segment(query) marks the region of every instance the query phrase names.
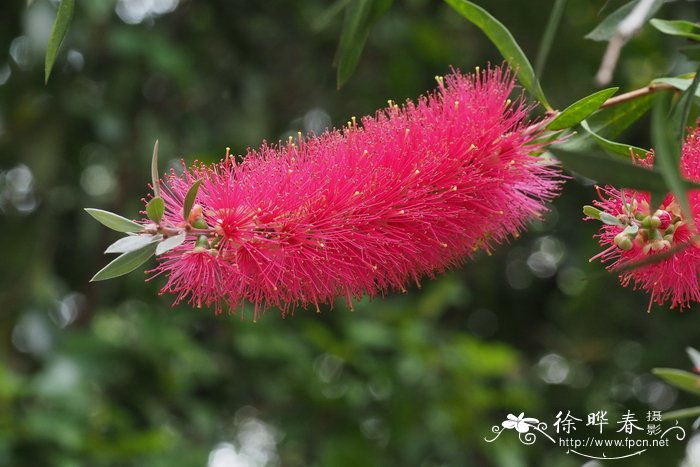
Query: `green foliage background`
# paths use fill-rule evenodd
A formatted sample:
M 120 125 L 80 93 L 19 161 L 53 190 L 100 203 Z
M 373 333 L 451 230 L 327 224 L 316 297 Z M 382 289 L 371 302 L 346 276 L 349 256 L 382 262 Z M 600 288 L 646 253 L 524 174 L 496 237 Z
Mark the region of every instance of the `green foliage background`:
M 170 298 L 156 295 L 162 278 L 146 283 L 140 271 L 108 283 L 88 284 L 89 278 L 107 261 L 101 251 L 117 237 L 86 216 L 82 207 L 99 207 L 137 218 L 147 187 L 152 144 L 159 137 L 161 161 L 218 160 L 229 145 L 234 153 L 299 132 L 316 131 L 374 111 L 390 99 L 400 102 L 434 87 L 433 75 L 448 73 L 450 64 L 465 71 L 502 60 L 481 33 L 441 2 L 421 0 L 398 1 L 373 28 L 357 71 L 339 92 L 332 63 L 342 17 L 321 21 L 328 4 L 319 0 L 259 2 L 182 0 L 172 12 L 124 22 L 129 6 L 158 2 L 80 2 L 48 85 L 43 86 L 43 52 L 56 8 L 50 1 L 36 0 L 28 8 L 23 1 L 0 5 L 0 337 L 0 465 L 95 466 L 129 465 L 168 466 L 223 465 L 225 455 L 261 461 L 250 465 L 319 466 L 394 465 L 577 466 L 583 461 L 543 443 L 523 447 L 510 432 L 491 445 L 483 441 L 508 413 L 523 413 L 551 423 L 560 409 L 584 418 L 589 411 L 609 410 L 612 423 L 629 408 L 643 418 L 647 411 L 683 407 L 697 402 L 650 376 L 652 366 L 687 366 L 684 347 L 697 344 L 700 319 L 694 308 L 682 314 L 657 307 L 646 315 L 647 296 L 624 289 L 589 258 L 597 252 L 594 224 L 581 221 L 580 207 L 596 195 L 586 180 L 572 179 L 545 221 L 534 223 L 529 232 L 489 257 L 481 254 L 462 268 L 401 294 L 358 303 L 352 313 L 341 303 L 319 314 L 302 310 L 283 320 L 274 309 L 254 323 L 247 308 L 234 317 L 169 304 Z M 551 103 L 559 109 L 596 90 L 592 80 L 605 47 L 582 37 L 621 2 L 570 0 L 541 83 Z M 624 50 L 613 83 L 628 91 L 660 76 L 689 71 L 673 50 L 683 40 L 667 37 L 647 26 Z M 481 2 L 509 28 L 530 58 L 534 57 L 552 0 Z M 621 465 L 678 465 L 684 455 L 684 442 L 652 451 Z M 680 1 L 667 5 L 658 16 L 697 20 L 697 4 Z M 643 120 L 622 138 L 629 143 L 649 147 L 648 124 Z

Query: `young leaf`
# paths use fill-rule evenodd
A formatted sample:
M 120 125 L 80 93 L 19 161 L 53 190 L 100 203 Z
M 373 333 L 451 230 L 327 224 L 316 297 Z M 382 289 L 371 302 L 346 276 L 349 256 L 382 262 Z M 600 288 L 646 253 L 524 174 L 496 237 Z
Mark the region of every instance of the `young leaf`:
M 147 217 L 156 223 L 159 223 L 163 216 L 165 207 L 163 198 L 157 197 L 153 197 L 148 203 L 146 207 Z
M 85 208 L 85 211 L 103 225 L 113 230 L 124 233 L 139 232 L 143 230 L 143 226 L 131 220 L 130 220 L 111 212 L 92 208 Z
M 599 109 L 602 104 L 610 97 L 618 91 L 618 87 L 611 88 L 602 90 L 583 98 L 572 104 L 563 111 L 547 125 L 547 130 L 560 130 L 569 128 L 577 124 Z
M 394 0 L 353 0 L 346 6 L 344 23 L 339 42 L 337 54 L 337 84 L 338 90 L 345 84 L 354 71 L 358 63 L 370 30 L 374 24 L 389 8 Z
M 594 207 L 589 205 L 585 205 L 583 208 L 583 213 L 587 216 L 594 219 L 598 219 L 598 221 L 601 217 L 602 211 Z
M 686 352 L 691 360 L 695 369 L 700 370 L 700 352 L 695 349 L 692 347 L 686 347 Z
M 126 274 L 136 269 L 148 260 L 155 252 L 157 244 L 155 241 L 139 249 L 122 254 L 98 272 L 91 280 L 91 282 L 106 280 Z
M 160 179 L 158 165 L 158 152 L 159 140 L 156 140 L 153 151 L 151 168 L 152 186 L 154 191 L 154 195 L 156 198 L 160 197 Z
M 197 179 L 193 184 L 188 191 L 184 199 L 183 210 L 183 219 L 188 222 L 189 215 L 192 208 L 195 202 L 198 191 L 203 179 Z
M 659 31 L 666 34 L 684 37 L 697 41 L 700 41 L 700 24 L 699 24 L 684 20 L 664 20 L 655 18 L 650 20 L 650 24 Z
M 619 156 L 629 160 L 632 154 L 642 159 L 646 157 L 648 151 L 638 147 L 612 141 L 602 137 L 593 131 L 585 120 L 580 123 L 580 126 L 590 135 L 599 146 L 609 154 Z
M 633 0 L 628 3 L 620 7 L 603 20 L 598 26 L 585 36 L 586 39 L 597 41 L 608 41 L 617 33 L 619 25 L 625 18 L 627 18 L 638 2 L 640 0 Z M 663 0 L 657 0 L 648 12 L 644 21 L 645 22 L 649 20 L 660 9 L 663 4 Z
M 503 57 L 516 72 L 520 83 L 540 101 L 548 109 L 552 109 L 545 97 L 539 82 L 536 77 L 532 66 L 508 29 L 484 9 L 467 0 L 445 0 L 451 7 L 483 31 L 500 52 Z
M 155 251 L 156 257 L 180 245 L 185 241 L 186 237 L 186 233 L 184 232 L 177 235 L 168 238 L 158 243 Z
M 616 217 L 606 212 L 601 212 L 599 217 L 601 221 L 605 224 L 610 225 L 622 226 L 623 225 L 621 221 Z
M 47 47 L 45 58 L 45 84 L 47 83 L 57 56 L 61 43 L 63 40 L 70 24 L 74 9 L 74 0 L 61 0 L 58 8 L 57 15 L 54 22 Z
M 137 250 L 160 238 L 162 236 L 146 235 L 129 235 L 118 240 L 112 244 L 105 250 L 105 254 L 114 253 L 124 253 Z
M 654 368 L 652 373 L 661 378 L 673 386 L 691 393 L 700 394 L 700 376 L 686 371 L 668 368 Z

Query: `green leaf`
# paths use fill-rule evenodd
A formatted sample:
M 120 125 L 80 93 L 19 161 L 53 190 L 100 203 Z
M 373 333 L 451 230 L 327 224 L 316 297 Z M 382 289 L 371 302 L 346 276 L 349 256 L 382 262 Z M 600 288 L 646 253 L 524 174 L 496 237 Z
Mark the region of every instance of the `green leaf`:
M 686 418 L 696 417 L 700 416 L 700 406 L 696 406 L 698 407 L 694 407 L 663 413 L 662 416 L 662 420 L 666 421 L 671 420 L 676 420 Z
M 665 96 L 659 96 L 652 112 L 651 137 L 655 155 L 655 167 L 660 171 L 662 178 L 669 189 L 675 196 L 685 214 L 688 221 L 692 223 L 692 215 L 686 192 L 686 186 L 682 178 L 680 165 L 681 149 L 681 141 L 677 137 L 672 119 L 667 118 L 667 108 L 663 103 L 668 99 L 661 99 Z
M 686 371 L 668 368 L 656 368 L 652 370 L 653 374 L 663 379 L 670 384 L 685 391 L 700 395 L 700 376 Z
M 319 32 L 326 28 L 330 24 L 334 17 L 340 13 L 352 0 L 336 0 L 333 4 L 328 7 L 320 14 L 317 17 L 312 23 L 311 28 L 313 32 Z
M 595 133 L 590 127 L 586 121 L 581 121 L 581 126 L 594 140 L 599 146 L 609 154 L 619 156 L 629 160 L 632 153 L 639 158 L 644 159 L 649 151 L 642 148 L 612 141 L 602 137 Z
M 574 152 L 553 147 L 548 148 L 555 157 L 561 161 L 567 169 L 603 184 L 608 184 L 623 188 L 643 190 L 653 192 L 666 192 L 666 187 L 658 172 L 619 159 L 614 159 L 597 153 L 585 152 Z
M 158 197 L 153 197 L 148 203 L 146 207 L 147 217 L 156 223 L 159 223 L 162 218 L 164 214 L 165 207 L 163 198 Z
M 685 37 L 696 41 L 700 41 L 700 24 L 695 23 L 683 20 L 664 20 L 655 18 L 650 20 L 650 24 L 659 31 L 666 34 L 677 36 Z
M 338 90 L 345 84 L 356 68 L 371 28 L 389 8 L 394 0 L 352 0 L 346 7 L 343 27 L 339 42 L 337 54 L 337 84 Z
M 564 110 L 547 125 L 547 130 L 560 130 L 569 128 L 579 123 L 600 108 L 606 100 L 616 93 L 619 88 L 613 87 L 596 92 L 575 102 Z
M 124 275 L 136 269 L 148 260 L 155 252 L 157 245 L 155 241 L 139 249 L 122 254 L 98 272 L 91 280 L 91 282 L 106 280 Z
M 652 84 L 659 84 L 661 83 L 670 85 L 679 90 L 684 91 L 688 89 L 691 85 L 693 81 L 693 78 L 666 77 L 664 78 L 659 78 L 652 81 Z M 700 89 L 696 89 L 695 96 L 700 98 Z
M 139 232 L 143 230 L 143 226 L 131 220 L 130 220 L 111 212 L 92 208 L 85 208 L 85 211 L 105 226 L 113 230 L 126 233 L 133 232 Z
M 691 360 L 695 368 L 700 370 L 700 352 L 695 349 L 692 347 L 686 347 L 686 352 Z
M 195 202 L 199 187 L 202 183 L 202 179 L 200 179 L 195 181 L 188 191 L 184 199 L 183 210 L 183 219 L 187 222 L 191 210 Z
M 154 191 L 154 195 L 156 198 L 160 197 L 160 178 L 158 166 L 158 152 L 159 140 L 156 140 L 153 151 L 151 167 L 151 171 L 152 185 Z
M 555 0 L 554 6 L 552 7 L 544 33 L 540 44 L 535 62 L 535 74 L 538 79 L 540 78 L 544 69 L 553 42 L 556 36 L 556 32 L 563 16 L 567 0 Z
M 109 246 L 105 251 L 106 254 L 113 253 L 124 253 L 140 249 L 152 242 L 156 241 L 162 236 L 149 235 L 129 235 L 118 240 Z
M 57 15 L 54 22 L 47 47 L 45 58 L 45 83 L 47 83 L 57 56 L 61 44 L 67 31 L 73 15 L 74 7 L 74 0 L 61 0 L 58 8 Z
M 583 213 L 587 216 L 594 219 L 598 219 L 599 221 L 602 211 L 594 207 L 589 205 L 585 205 L 583 208 Z
M 645 114 L 651 108 L 653 101 L 653 95 L 645 95 L 645 96 L 622 103 L 608 108 L 602 109 L 587 119 L 591 129 L 597 134 L 606 138 L 615 138 Z
M 686 46 L 678 48 L 678 51 L 682 54 L 688 59 L 692 61 L 700 61 L 700 44 L 696 45 Z
M 608 41 L 616 34 L 620 23 L 628 16 L 639 0 L 634 0 L 617 9 L 607 17 L 595 28 L 591 32 L 584 37 L 587 39 L 598 41 Z M 664 2 L 664 0 L 656 0 L 654 5 L 650 9 L 646 16 L 644 22 L 648 21 L 660 9 Z
M 168 238 L 158 243 L 155 251 L 156 257 L 180 245 L 185 241 L 186 237 L 186 233 L 182 231 L 182 233 Z
M 681 95 L 672 113 L 672 124 L 676 125 L 678 140 L 681 144 L 685 141 L 686 135 L 686 130 L 688 119 L 693 102 L 693 96 L 700 92 L 700 65 L 698 68 L 689 86 Z M 680 160 L 680 150 L 678 156 Z
M 500 52 L 512 69 L 516 70 L 517 76 L 521 84 L 537 98 L 547 109 L 551 109 L 532 67 L 532 66 L 508 29 L 485 10 L 473 3 L 466 0 L 445 0 L 451 7 L 483 31 Z

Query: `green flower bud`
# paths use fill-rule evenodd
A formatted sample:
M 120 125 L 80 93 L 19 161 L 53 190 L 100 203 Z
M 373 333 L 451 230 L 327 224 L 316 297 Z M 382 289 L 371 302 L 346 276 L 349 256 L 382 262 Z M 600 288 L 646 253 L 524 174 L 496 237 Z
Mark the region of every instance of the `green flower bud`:
M 614 241 L 619 248 L 623 250 L 628 250 L 632 249 L 633 245 L 632 241 L 627 234 L 621 232 L 615 236 Z

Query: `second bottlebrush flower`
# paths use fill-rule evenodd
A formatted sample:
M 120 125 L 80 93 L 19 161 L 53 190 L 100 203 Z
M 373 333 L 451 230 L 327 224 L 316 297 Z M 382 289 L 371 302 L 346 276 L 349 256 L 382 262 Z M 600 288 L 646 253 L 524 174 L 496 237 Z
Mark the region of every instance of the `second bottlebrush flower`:
M 542 214 L 563 183 L 558 168 L 549 161 L 530 155 L 541 147 L 533 142 L 541 134 L 540 125 L 525 126 L 527 107 L 521 99 L 509 100 L 515 82 L 508 72 L 498 68 L 471 75 L 455 72 L 438 80 L 438 90 L 401 107 L 392 103 L 374 116 L 318 136 L 250 151 L 239 164 L 229 155 L 216 165 L 195 165 L 179 176 L 171 172 L 161 187 L 166 211 L 160 224 L 189 231 L 185 242 L 161 255 L 153 274 L 168 277 L 163 292 L 176 294 L 175 303 L 185 300 L 196 306 L 214 306 L 216 310 L 233 309 L 244 299 L 253 303 L 256 311 L 276 305 L 285 313 L 295 307 L 331 303 L 340 296 L 350 299 L 398 290 L 461 263 L 479 249 L 487 251 L 523 229 L 527 221 Z M 195 206 L 185 220 L 182 215 L 186 194 L 196 180 L 201 180 Z

